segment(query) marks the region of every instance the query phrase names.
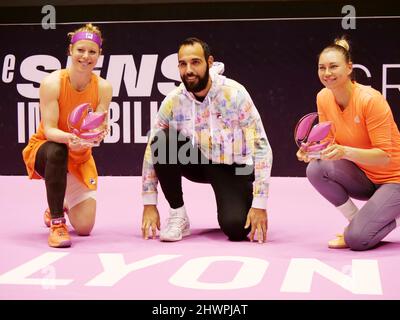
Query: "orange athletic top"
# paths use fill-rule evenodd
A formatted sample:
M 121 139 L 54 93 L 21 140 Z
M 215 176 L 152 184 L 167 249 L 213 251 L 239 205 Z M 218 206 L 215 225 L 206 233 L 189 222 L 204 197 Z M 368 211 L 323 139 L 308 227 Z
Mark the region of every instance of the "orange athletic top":
M 90 82 L 83 91 L 76 91 L 71 85 L 68 73 L 66 69 L 62 69 L 60 73 L 60 91 L 58 100 L 59 108 L 59 114 L 58 129 L 68 132 L 67 118 L 73 109 L 80 104 L 85 103 L 89 103 L 95 112 L 99 101 L 98 92 L 98 77 L 93 73 Z M 97 178 L 98 176 L 96 166 L 92 154 L 91 149 L 77 152 L 69 150 L 68 159 L 68 171 L 75 176 L 89 188 L 93 190 L 97 189 Z M 41 122 L 37 131 L 30 139 L 27 145 L 22 152 L 24 162 L 30 179 L 38 179 L 42 178 L 34 169 L 36 154 L 41 145 L 47 141 L 44 131 L 43 123 Z
M 331 90 L 325 88 L 320 91 L 317 96 L 317 104 L 320 121 L 332 121 L 334 125 L 335 137 L 336 143 L 345 146 L 366 149 L 378 148 L 386 152 L 391 159 L 387 166 L 368 165 L 356 163 L 365 173 L 370 180 L 376 184 L 391 183 L 400 183 L 400 134 L 389 105 L 380 92 L 370 87 L 359 84 L 354 81 L 354 90 L 348 106 L 342 111 L 337 103 Z

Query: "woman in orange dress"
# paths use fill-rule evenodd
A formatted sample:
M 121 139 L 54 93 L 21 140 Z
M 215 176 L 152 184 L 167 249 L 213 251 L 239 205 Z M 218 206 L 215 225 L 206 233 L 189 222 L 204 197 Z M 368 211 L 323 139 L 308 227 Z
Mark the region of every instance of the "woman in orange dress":
M 68 117 L 73 109 L 80 104 L 88 103 L 93 111 L 107 113 L 112 96 L 112 88 L 109 82 L 93 73 L 95 67 L 102 50 L 102 37 L 99 28 L 89 23 L 77 30 L 68 34 L 70 38 L 69 53 L 72 63 L 68 68 L 52 72 L 43 79 L 40 86 L 40 100 L 41 122 L 37 131 L 30 139 L 23 151 L 23 157 L 30 179 L 45 179 L 48 208 L 45 213 L 45 222 L 50 228 L 48 242 L 50 247 L 71 247 L 71 241 L 66 224 L 64 213 L 68 210 L 68 218 L 78 235 L 86 236 L 90 234 L 95 222 L 96 204 L 97 172 L 91 149 L 94 145 L 92 141 L 86 140 L 71 132 L 68 126 Z M 98 140 L 102 141 L 107 133 L 107 117 L 98 129 L 102 131 Z

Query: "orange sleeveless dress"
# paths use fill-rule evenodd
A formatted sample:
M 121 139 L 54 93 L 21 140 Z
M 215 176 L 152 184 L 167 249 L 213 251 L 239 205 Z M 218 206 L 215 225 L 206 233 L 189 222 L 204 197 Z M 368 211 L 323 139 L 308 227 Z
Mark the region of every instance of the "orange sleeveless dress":
M 84 103 L 89 103 L 95 112 L 99 101 L 98 90 L 98 79 L 97 75 L 93 74 L 90 82 L 86 88 L 82 91 L 75 90 L 71 85 L 69 78 L 68 71 L 64 68 L 60 73 L 60 90 L 58 102 L 59 106 L 59 114 L 58 129 L 68 132 L 67 118 L 70 112 L 78 105 Z M 69 150 L 68 157 L 68 172 L 72 174 L 88 187 L 90 190 L 97 190 L 97 181 L 98 175 L 91 149 L 87 150 L 78 152 Z M 43 178 L 34 170 L 35 161 L 37 152 L 41 145 L 47 141 L 44 131 L 43 123 L 41 122 L 37 131 L 30 139 L 27 145 L 22 151 L 23 159 L 25 163 L 28 175 L 30 179 L 39 179 Z

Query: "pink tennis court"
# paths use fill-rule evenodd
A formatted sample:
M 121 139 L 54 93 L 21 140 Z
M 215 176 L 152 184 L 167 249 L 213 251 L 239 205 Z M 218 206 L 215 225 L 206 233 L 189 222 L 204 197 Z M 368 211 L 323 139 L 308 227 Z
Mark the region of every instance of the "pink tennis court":
M 161 299 L 183 300 L 222 299 L 234 300 L 351 299 L 359 300 L 367 299 L 399 299 L 400 280 L 396 273 L 400 266 L 400 233 L 395 229 L 378 248 L 368 251 L 356 252 L 346 249 L 336 250 L 327 248 L 327 242 L 345 227 L 345 219 L 314 190 L 305 178 L 273 177 L 270 189 L 268 243 L 229 242 L 218 227 L 214 196 L 210 186 L 184 181 L 184 197 L 191 222 L 192 235 L 179 242 L 165 243 L 158 240 L 142 240 L 140 231 L 142 211 L 140 177 L 100 177 L 99 181 L 97 218 L 95 227 L 90 237 L 79 237 L 72 231 L 72 247 L 65 249 L 51 249 L 47 243 L 48 229 L 43 225 L 42 214 L 46 206 L 44 181 L 29 181 L 26 177 L 2 176 L 0 180 L 1 201 L 0 230 L 0 299 Z M 160 211 L 162 223 L 167 219 L 168 206 L 160 192 Z

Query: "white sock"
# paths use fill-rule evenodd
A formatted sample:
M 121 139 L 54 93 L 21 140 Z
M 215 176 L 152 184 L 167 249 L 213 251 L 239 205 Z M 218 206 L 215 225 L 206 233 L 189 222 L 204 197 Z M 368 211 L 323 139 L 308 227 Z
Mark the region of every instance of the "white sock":
M 183 216 L 187 216 L 185 206 L 183 205 L 182 207 L 174 209 L 171 208 L 171 211 L 175 211 L 175 212 L 179 213 L 179 215 Z
M 337 207 L 337 209 L 349 220 L 347 221 L 351 221 L 352 219 L 358 211 L 358 209 L 357 207 L 350 198 L 345 203 Z

